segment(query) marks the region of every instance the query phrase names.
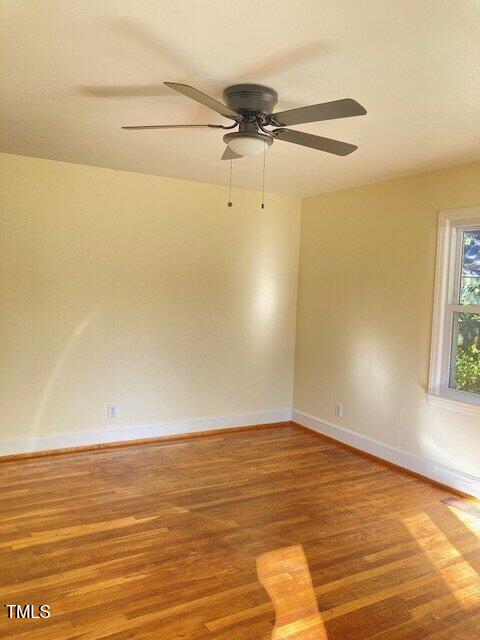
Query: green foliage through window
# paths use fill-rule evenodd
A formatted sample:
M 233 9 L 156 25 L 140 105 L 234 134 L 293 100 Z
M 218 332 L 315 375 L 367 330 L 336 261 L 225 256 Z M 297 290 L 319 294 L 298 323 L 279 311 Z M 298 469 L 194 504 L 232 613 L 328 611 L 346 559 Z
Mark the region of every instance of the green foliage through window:
M 451 385 L 457 389 L 480 394 L 480 315 L 472 313 L 454 313 L 454 334 L 453 338 L 456 348 L 455 361 L 452 370 L 452 376 Z M 460 305 L 480 305 L 480 230 L 466 230 L 463 235 L 462 267 L 460 285 Z
M 466 348 L 460 348 L 457 350 L 455 367 L 455 388 L 471 392 L 480 394 L 480 349 L 474 344 Z

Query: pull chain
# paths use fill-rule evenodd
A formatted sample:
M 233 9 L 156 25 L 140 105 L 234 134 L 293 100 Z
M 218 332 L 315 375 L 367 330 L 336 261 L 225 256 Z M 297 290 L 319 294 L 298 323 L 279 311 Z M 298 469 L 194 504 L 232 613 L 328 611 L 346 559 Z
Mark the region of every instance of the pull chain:
M 232 199 L 232 178 L 233 162 L 234 161 L 230 160 L 229 180 L 229 196 L 228 207 L 232 207 L 233 206 Z
M 262 198 L 261 209 L 263 210 L 265 207 L 264 200 L 265 202 L 265 183 L 266 161 L 266 150 L 267 146 L 265 145 L 263 153 L 263 159 L 262 180 Z

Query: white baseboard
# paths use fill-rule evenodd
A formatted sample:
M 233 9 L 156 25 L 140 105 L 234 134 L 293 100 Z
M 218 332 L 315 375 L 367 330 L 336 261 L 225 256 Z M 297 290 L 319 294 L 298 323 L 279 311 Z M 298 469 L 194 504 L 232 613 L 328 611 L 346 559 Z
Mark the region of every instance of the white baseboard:
M 0 439 L 0 457 L 4 456 L 75 447 L 110 443 L 133 440 L 185 434 L 197 432 L 206 432 L 217 429 L 230 428 L 282 422 L 291 420 L 291 410 L 272 411 L 219 417 L 202 418 L 189 421 L 164 423 L 155 425 L 131 426 L 120 426 L 116 428 L 101 428 L 47 435 L 36 435 L 7 439 Z
M 7 439 L 0 439 L 0 457 L 4 456 L 117 442 L 177 435 L 261 424 L 270 424 L 292 420 L 303 426 L 341 442 L 424 476 L 445 485 L 473 496 L 480 498 L 480 478 L 469 475 L 381 442 L 377 440 L 300 411 L 285 410 L 196 419 L 188 421 L 163 423 L 138 426 L 120 426 L 116 428 L 101 428 L 47 435 L 36 435 Z
M 480 478 L 466 474 L 454 469 L 440 465 L 432 461 L 381 442 L 368 436 L 360 434 L 303 412 L 293 409 L 292 414 L 292 420 L 303 426 L 360 450 L 431 479 L 435 481 L 467 494 L 480 498 Z

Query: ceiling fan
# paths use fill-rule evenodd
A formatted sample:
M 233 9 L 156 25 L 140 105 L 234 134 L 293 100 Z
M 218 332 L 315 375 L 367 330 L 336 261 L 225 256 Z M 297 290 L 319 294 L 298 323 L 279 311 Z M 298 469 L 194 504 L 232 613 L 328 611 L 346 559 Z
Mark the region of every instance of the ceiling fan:
M 278 98 L 277 91 L 265 86 L 256 84 L 238 84 L 227 87 L 223 92 L 224 104 L 188 85 L 169 82 L 164 82 L 166 86 L 206 106 L 225 117 L 235 121 L 230 127 L 216 124 L 166 125 L 152 125 L 126 126 L 121 128 L 133 130 L 206 127 L 226 130 L 238 127 L 238 131 L 225 134 L 223 139 L 227 146 L 222 156 L 222 160 L 231 160 L 247 156 L 253 156 L 263 152 L 277 139 L 323 151 L 340 156 L 346 156 L 357 149 L 356 145 L 286 128 L 286 126 L 363 115 L 367 113 L 365 108 L 353 99 L 344 99 L 273 113 Z

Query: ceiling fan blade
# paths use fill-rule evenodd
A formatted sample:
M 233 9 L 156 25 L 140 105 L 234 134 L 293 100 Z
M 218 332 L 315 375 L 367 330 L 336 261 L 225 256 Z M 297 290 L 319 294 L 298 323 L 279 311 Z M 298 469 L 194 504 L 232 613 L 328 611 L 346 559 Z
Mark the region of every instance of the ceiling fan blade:
M 78 88 L 79 93 L 89 96 L 99 98 L 122 98 L 145 97 L 151 97 L 172 96 L 171 92 L 165 86 L 152 84 L 150 85 L 127 85 L 93 86 L 82 86 Z
M 359 147 L 348 143 L 289 129 L 276 129 L 271 132 L 274 138 L 297 144 L 341 156 L 346 156 L 354 151 Z
M 223 160 L 231 160 L 241 158 L 244 156 L 239 155 L 234 152 L 227 146 L 221 158 Z
M 222 125 L 204 124 L 182 124 L 178 125 L 152 125 L 130 126 L 121 126 L 122 129 L 134 130 L 151 129 L 162 129 L 185 128 L 223 128 Z
M 204 105 L 222 115 L 225 117 L 235 120 L 242 120 L 242 116 L 225 105 L 196 89 L 188 85 L 169 82 L 164 82 L 164 85 Z
M 343 99 L 335 101 L 293 109 L 272 114 L 270 117 L 272 124 L 283 126 L 287 126 L 312 122 L 334 119 L 363 115 L 367 113 L 366 109 L 356 101 L 352 99 Z

